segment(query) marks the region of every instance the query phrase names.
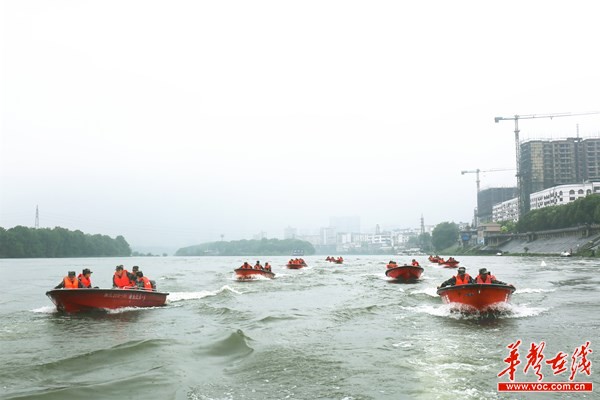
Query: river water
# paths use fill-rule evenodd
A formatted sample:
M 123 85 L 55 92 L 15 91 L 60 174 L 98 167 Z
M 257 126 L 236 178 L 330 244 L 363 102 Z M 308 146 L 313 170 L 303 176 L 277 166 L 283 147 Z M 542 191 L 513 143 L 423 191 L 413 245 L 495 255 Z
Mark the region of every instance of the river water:
M 597 260 L 570 258 L 463 257 L 459 260 L 473 276 L 479 267 L 486 267 L 500 279 L 518 287 L 506 312 L 492 319 L 456 314 L 436 296 L 436 286 L 456 272 L 431 265 L 423 256 L 418 258 L 425 270 L 421 280 L 413 284 L 390 284 L 384 273 L 389 256 L 348 256 L 343 265 L 330 264 L 321 256 L 305 257 L 309 267 L 298 271 L 284 268 L 288 257 L 260 258 L 271 263 L 277 278 L 240 283 L 233 278 L 233 269 L 247 261 L 254 265 L 256 258 L 228 257 L 197 257 L 48 259 L 0 260 L 0 399 L 199 399 L 203 400 L 274 399 L 493 399 L 597 398 L 600 385 L 596 364 L 600 324 L 600 275 Z M 67 271 L 91 268 L 93 285 L 108 288 L 116 264 L 139 265 L 147 277 L 156 280 L 159 290 L 170 293 L 165 307 L 70 315 L 57 312 L 44 292 L 58 284 Z M 546 361 L 561 351 L 570 355 L 587 341 L 591 342 L 591 375 L 579 371 L 573 381 L 594 383 L 595 393 L 498 393 L 497 382 L 509 382 L 508 374 L 496 376 L 508 366 L 509 344 L 522 340 L 515 381 L 538 381 L 532 369 L 523 374 L 529 344 L 544 342 Z M 545 382 L 568 382 L 569 372 L 554 376 L 550 365 L 541 366 Z M 397 263 L 410 262 L 410 258 L 398 257 Z

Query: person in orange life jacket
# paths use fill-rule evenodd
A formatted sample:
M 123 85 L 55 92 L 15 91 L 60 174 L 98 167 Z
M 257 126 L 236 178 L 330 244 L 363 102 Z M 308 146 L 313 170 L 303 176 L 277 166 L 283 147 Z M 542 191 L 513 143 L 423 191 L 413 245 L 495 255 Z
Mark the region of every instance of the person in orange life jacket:
M 267 262 L 266 261 L 264 268 L 265 270 L 270 272 L 271 270 L 271 265 Z
M 390 260 L 387 265 L 387 267 L 388 269 L 397 267 L 397 265 L 395 261 L 391 260 Z
M 139 266 L 134 266 L 133 265 L 131 273 L 126 270 L 124 270 L 128 277 L 130 282 L 131 282 L 131 286 L 135 286 L 137 279 L 137 271 L 139 270 Z
M 124 270 L 123 265 L 118 265 L 115 270 L 113 277 L 113 288 L 122 288 L 135 285 L 135 282 L 132 282 L 130 278 L 130 274 L 128 271 Z
M 481 268 L 479 271 L 479 275 L 475 278 L 475 283 L 482 284 L 496 284 L 507 285 L 506 283 L 498 280 L 485 268 Z M 507 286 L 511 286 L 513 285 L 509 285 Z
M 254 264 L 254 269 L 259 270 L 263 269 L 262 264 L 261 266 L 260 261 L 257 261 L 255 265 Z
M 412 259 L 412 266 L 420 266 L 418 262 L 418 261 L 415 260 L 417 259 Z
M 91 276 L 92 272 L 90 269 L 86 268 L 84 269 L 83 269 L 81 274 L 78 275 L 77 279 L 80 281 L 84 288 L 92 288 L 91 280 Z
M 56 286 L 55 285 L 55 289 L 62 289 L 60 288 L 68 289 L 72 289 L 83 288 L 83 286 L 80 281 L 76 279 L 76 275 L 75 271 L 69 271 L 67 276 L 65 276 L 61 282 Z
M 137 277 L 136 284 L 138 289 L 149 290 L 147 291 L 152 291 L 152 285 L 150 281 L 147 277 L 144 276 L 142 271 L 137 271 L 136 274 L 136 279 Z
M 446 281 L 441 284 L 438 288 L 447 286 L 451 286 L 467 284 L 474 283 L 474 279 L 467 274 L 466 275 L 466 271 L 465 267 L 459 267 L 458 269 L 458 273 L 457 275 L 452 277 Z

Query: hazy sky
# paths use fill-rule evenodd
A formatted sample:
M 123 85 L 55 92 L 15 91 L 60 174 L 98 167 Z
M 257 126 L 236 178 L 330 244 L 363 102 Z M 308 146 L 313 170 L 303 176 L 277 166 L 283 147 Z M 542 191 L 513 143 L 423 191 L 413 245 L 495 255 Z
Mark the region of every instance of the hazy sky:
M 0 227 L 34 226 L 35 208 L 39 204 L 41 227 L 61 226 L 94 234 L 123 235 L 132 246 L 183 246 L 212 240 L 249 238 L 263 230 L 270 237 L 282 237 L 286 225 L 309 231 L 328 225 L 330 216 L 359 215 L 364 232 L 380 226 L 419 227 L 421 213 L 429 226 L 445 221 L 471 221 L 476 199 L 475 174 L 461 175 L 460 170 L 515 168 L 514 122 L 494 123 L 494 116 L 600 111 L 600 63 L 597 3 L 593 1 L 299 1 L 50 1 L 4 0 L 2 6 L 0 197 Z M 600 115 L 520 121 L 521 139 L 575 136 L 599 136 Z M 481 174 L 481 187 L 516 185 L 514 171 Z

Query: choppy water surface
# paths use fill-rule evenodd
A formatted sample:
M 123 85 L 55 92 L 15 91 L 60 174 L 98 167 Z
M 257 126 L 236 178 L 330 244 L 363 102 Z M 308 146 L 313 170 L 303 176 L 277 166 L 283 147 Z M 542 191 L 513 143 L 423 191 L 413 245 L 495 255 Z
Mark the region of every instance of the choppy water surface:
M 417 258 L 426 269 L 420 281 L 413 284 L 391 284 L 383 274 L 389 257 L 349 256 L 341 266 L 324 261 L 324 256 L 305 257 L 310 267 L 300 270 L 285 270 L 286 257 L 262 258 L 272 263 L 276 278 L 240 283 L 233 278 L 233 270 L 246 260 L 253 264 L 256 259 L 233 257 L 195 258 L 57 259 L 0 260 L 0 361 L 0 398 L 57 399 L 341 399 L 423 399 L 594 398 L 600 388 L 596 364 L 592 365 L 592 376 L 578 375 L 575 381 L 595 383 L 596 394 L 507 394 L 497 393 L 498 373 L 506 368 L 507 346 L 518 339 L 522 340 L 519 381 L 536 381 L 532 370 L 522 375 L 529 343 L 545 341 L 547 359 L 560 351 L 571 354 L 588 340 L 593 350 L 598 344 L 600 321 L 599 267 L 594 260 L 558 258 L 465 257 L 459 259 L 472 275 L 484 265 L 500 279 L 518 287 L 505 314 L 491 320 L 452 313 L 436 294 L 436 286 L 456 271 L 430 265 L 424 257 Z M 104 313 L 72 315 L 57 313 L 44 292 L 56 285 L 69 270 L 93 269 L 92 284 L 108 288 L 116 264 L 139 265 L 146 275 L 156 280 L 160 290 L 170 292 L 166 307 L 147 309 L 127 309 Z M 545 366 L 546 382 L 567 381 L 568 376 L 552 377 L 552 370 Z M 594 363 L 600 347 L 589 357 Z M 411 260 L 396 257 L 399 264 Z

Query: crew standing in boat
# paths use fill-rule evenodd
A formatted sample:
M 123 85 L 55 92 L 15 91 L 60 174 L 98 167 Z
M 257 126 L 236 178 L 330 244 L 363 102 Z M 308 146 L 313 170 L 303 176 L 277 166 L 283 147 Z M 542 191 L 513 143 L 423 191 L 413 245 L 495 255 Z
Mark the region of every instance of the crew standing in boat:
M 67 276 L 65 276 L 61 282 L 56 286 L 55 285 L 55 289 L 62 289 L 60 288 L 68 289 L 72 289 L 83 288 L 83 286 L 80 281 L 76 278 L 76 272 L 74 271 L 69 271 Z
M 77 278 L 84 288 L 92 288 L 91 280 L 91 276 L 92 272 L 90 269 L 86 268 L 82 270 L 82 272 Z
M 466 267 L 458 267 L 458 275 L 452 277 L 444 282 L 439 286 L 437 288 L 448 286 L 462 285 L 474 283 L 473 278 L 468 274 L 466 274 Z

